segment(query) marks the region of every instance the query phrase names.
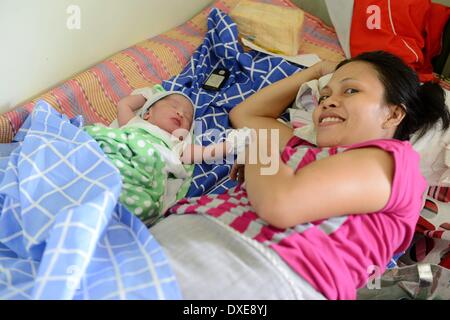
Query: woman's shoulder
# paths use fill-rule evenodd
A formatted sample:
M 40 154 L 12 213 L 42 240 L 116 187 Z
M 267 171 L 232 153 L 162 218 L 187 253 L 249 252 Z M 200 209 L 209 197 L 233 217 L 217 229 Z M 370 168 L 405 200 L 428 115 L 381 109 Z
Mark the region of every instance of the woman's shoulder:
M 412 144 L 408 141 L 403 141 L 396 139 L 376 139 L 352 145 L 346 146 L 342 148 L 344 152 L 350 152 L 356 150 L 362 150 L 366 149 L 369 154 L 369 149 L 372 150 L 376 149 L 390 155 L 394 159 L 394 163 L 396 168 L 402 168 L 401 172 L 406 172 L 411 170 L 416 172 L 418 176 L 421 176 L 420 167 L 420 156 L 418 152 L 414 150 Z
M 344 151 L 366 148 L 377 148 L 385 151 L 391 154 L 395 158 L 400 158 L 411 161 L 419 165 L 420 159 L 420 155 L 414 149 L 412 145 L 409 141 L 403 141 L 396 139 L 377 139 L 342 147 Z
M 402 141 L 395 139 L 378 139 L 350 145 L 326 147 L 319 147 L 301 138 L 294 136 L 287 144 L 281 156 L 282 160 L 297 170 L 306 165 L 312 162 L 342 153 L 347 153 L 355 154 L 355 158 L 361 159 L 373 157 L 373 160 L 381 159 L 385 161 L 390 160 L 387 158 L 393 158 L 395 167 L 404 167 L 415 171 L 420 176 L 420 156 L 413 148 L 409 141 Z M 386 157 L 383 153 L 390 155 L 390 157 Z M 348 159 L 346 156 L 344 159 Z
M 425 189 L 427 184 L 420 167 L 420 156 L 418 152 L 414 150 L 412 144 L 408 141 L 403 141 L 395 139 L 378 139 L 346 147 L 345 151 L 359 150 L 360 151 L 366 147 L 369 158 L 370 156 L 370 150 L 378 149 L 378 151 L 385 151 L 386 156 L 388 153 L 393 160 L 394 170 L 394 175 L 392 184 L 393 190 L 406 190 L 411 187 L 418 192 L 413 192 L 413 194 L 421 194 Z M 382 160 L 382 157 L 377 158 Z
M 342 147 L 349 149 L 360 148 L 368 146 L 378 147 L 382 149 L 386 149 L 389 150 L 394 148 L 397 149 L 412 149 L 412 144 L 408 141 L 404 141 L 396 139 L 374 139 L 376 140 L 371 140 L 355 144 L 344 146 Z
M 296 136 L 294 135 L 287 143 L 286 147 L 291 148 L 297 148 L 299 147 L 325 150 L 326 149 L 331 149 L 342 150 L 342 151 L 360 148 L 374 147 L 386 150 L 387 151 L 392 151 L 399 150 L 415 152 L 410 142 L 408 141 L 403 141 L 396 139 L 377 139 L 349 145 L 334 146 L 328 147 L 320 147 L 302 137 Z
M 283 153 L 293 153 L 298 152 L 299 149 L 314 150 L 314 153 L 325 153 L 331 156 L 339 153 L 357 149 L 370 148 L 377 148 L 393 154 L 406 154 L 415 158 L 419 159 L 419 154 L 414 149 L 409 141 L 403 141 L 395 139 L 377 139 L 349 145 L 336 146 L 324 147 L 320 147 L 300 137 L 294 136 L 288 141 Z
M 403 141 L 396 139 L 378 139 L 352 145 L 341 147 L 343 152 L 347 157 L 341 158 L 347 165 L 349 172 L 356 170 L 359 166 L 360 170 L 359 172 L 364 174 L 367 179 L 365 172 L 375 168 L 381 168 L 390 178 L 390 196 L 388 201 L 385 206 L 381 211 L 385 212 L 398 211 L 402 211 L 404 215 L 414 214 L 420 209 L 421 203 L 421 198 L 426 188 L 427 184 L 420 167 L 420 157 L 409 141 Z

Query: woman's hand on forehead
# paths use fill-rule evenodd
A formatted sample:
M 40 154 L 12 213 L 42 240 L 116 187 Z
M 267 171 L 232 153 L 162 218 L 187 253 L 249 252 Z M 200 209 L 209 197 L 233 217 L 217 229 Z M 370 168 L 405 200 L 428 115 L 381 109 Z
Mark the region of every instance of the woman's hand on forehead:
M 328 61 L 329 60 L 325 60 L 317 63 L 312 66 L 311 67 L 311 68 L 315 68 L 317 71 L 317 77 L 319 78 L 326 75 L 334 72 L 338 64 L 338 62 Z

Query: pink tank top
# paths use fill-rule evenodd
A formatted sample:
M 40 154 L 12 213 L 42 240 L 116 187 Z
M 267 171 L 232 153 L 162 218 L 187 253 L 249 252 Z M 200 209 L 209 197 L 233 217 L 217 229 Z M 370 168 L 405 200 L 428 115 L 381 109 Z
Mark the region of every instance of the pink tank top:
M 374 271 L 380 276 L 394 254 L 405 251 L 411 242 L 422 205 L 422 197 L 426 188 L 426 182 L 419 169 L 419 156 L 413 149 L 410 143 L 396 140 L 376 140 L 346 147 L 318 148 L 297 137 L 293 137 L 286 146 L 281 156 L 282 160 L 296 171 L 313 161 L 347 150 L 366 147 L 378 147 L 392 154 L 395 162 L 395 169 L 391 195 L 386 207 L 376 213 L 356 215 L 346 215 L 303 224 L 283 230 L 272 227 L 258 217 L 248 200 L 246 191 L 239 186 L 222 195 L 207 195 L 196 198 L 184 199 L 171 209 L 170 213 L 185 214 L 193 213 L 209 215 L 215 217 L 227 225 L 248 237 L 264 244 L 273 250 L 294 270 L 315 288 L 329 299 L 355 299 L 357 289 L 365 285 Z

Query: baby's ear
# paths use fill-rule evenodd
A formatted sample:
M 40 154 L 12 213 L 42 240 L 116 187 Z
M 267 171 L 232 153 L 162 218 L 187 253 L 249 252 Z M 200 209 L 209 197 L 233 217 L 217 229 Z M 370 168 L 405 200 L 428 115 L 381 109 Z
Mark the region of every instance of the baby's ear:
M 151 116 L 150 111 L 151 113 L 151 109 L 149 110 L 144 114 L 143 118 L 144 120 L 148 120 Z

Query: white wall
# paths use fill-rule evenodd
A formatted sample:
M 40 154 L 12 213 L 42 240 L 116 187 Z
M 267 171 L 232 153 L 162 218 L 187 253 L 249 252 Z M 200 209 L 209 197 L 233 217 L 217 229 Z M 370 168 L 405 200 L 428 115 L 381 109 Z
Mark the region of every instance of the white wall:
M 117 52 L 145 39 L 170 29 L 188 20 L 213 1 L 210 0 L 41 0 L 0 0 L 0 114 L 27 100 L 97 63 Z M 66 22 L 75 22 L 75 11 L 66 12 L 71 4 L 80 8 L 80 29 L 69 29 Z

